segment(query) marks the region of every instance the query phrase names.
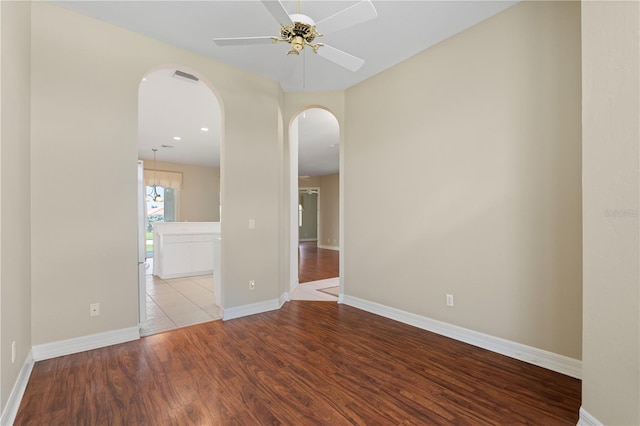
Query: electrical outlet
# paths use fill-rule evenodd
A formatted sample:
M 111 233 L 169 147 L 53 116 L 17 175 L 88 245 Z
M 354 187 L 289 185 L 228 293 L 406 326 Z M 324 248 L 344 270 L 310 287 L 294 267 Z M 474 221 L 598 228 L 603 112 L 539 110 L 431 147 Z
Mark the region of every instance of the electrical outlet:
M 447 294 L 446 297 L 446 305 L 450 307 L 453 307 L 454 305 L 454 296 L 451 294 Z
M 11 347 L 11 360 L 12 364 L 15 363 L 16 357 L 16 343 L 17 342 L 13 341 Z
M 95 316 L 99 316 L 100 314 L 100 304 L 98 303 L 93 303 L 91 304 L 90 305 L 90 316 L 94 317 Z
M 253 291 L 253 289 L 254 291 L 256 287 L 256 283 L 255 280 L 251 280 L 250 282 L 249 280 L 249 290 Z

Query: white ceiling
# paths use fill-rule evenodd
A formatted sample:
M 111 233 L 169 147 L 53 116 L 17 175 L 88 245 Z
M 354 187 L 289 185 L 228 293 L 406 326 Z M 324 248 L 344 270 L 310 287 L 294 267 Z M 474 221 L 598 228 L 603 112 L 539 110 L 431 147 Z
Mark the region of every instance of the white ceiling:
M 298 172 L 299 176 L 322 176 L 339 172 L 339 125 L 336 118 L 329 112 L 323 109 L 317 108 L 308 109 L 298 116 Z
M 217 1 L 53 1 L 61 6 L 95 18 L 279 81 L 284 91 L 311 91 L 344 90 L 408 58 L 433 45 L 498 13 L 518 1 L 490 1 L 372 0 L 379 16 L 372 20 L 322 37 L 319 41 L 364 59 L 365 63 L 359 71 L 351 72 L 314 54 L 307 48 L 301 56 L 287 55 L 288 44 L 224 47 L 216 46 L 212 40 L 219 37 L 278 36 L 279 24 L 259 0 Z M 219 165 L 220 116 L 218 102 L 204 85 L 179 81 L 168 72 L 151 75 L 140 85 L 140 157 L 149 159 L 154 156 L 150 148 L 171 145 L 175 148 L 159 148 L 157 160 L 196 164 Z M 330 156 L 324 149 L 336 143 L 326 133 L 337 135 L 337 122 L 334 129 L 326 131 L 326 116 L 321 112 L 308 112 L 309 120 L 301 126 L 301 162 L 308 151 L 320 155 L 315 166 L 310 159 L 300 163 L 300 175 L 321 175 L 337 171 L 337 147 Z M 299 12 L 311 17 L 317 22 L 353 4 L 358 1 L 301 0 Z M 283 4 L 289 13 L 296 13 L 297 1 L 285 0 Z M 208 126 L 210 132 L 201 132 L 199 128 Z M 173 141 L 174 136 L 182 136 L 182 141 Z M 317 116 L 318 121 L 314 126 L 312 118 Z M 329 168 L 329 158 L 333 158 L 333 163 Z
M 457 1 L 453 0 L 439 1 L 424 0 L 404 1 L 396 0 L 372 1 L 379 15 L 375 19 L 322 37 L 319 41 L 352 54 L 365 60 L 364 66 L 355 74 L 305 50 L 305 56 L 285 55 L 290 46 L 286 44 L 226 47 L 216 46 L 212 40 L 219 37 L 278 36 L 280 26 L 260 1 L 252 0 L 216 1 L 54 1 L 64 7 L 115 25 L 271 78 L 279 81 L 284 91 L 310 91 L 343 90 L 376 74 L 455 34 L 480 22 L 508 7 L 517 1 Z M 358 1 L 301 0 L 300 12 L 319 21 L 353 4 Z M 296 1 L 286 0 L 282 2 L 289 13 L 296 13 Z

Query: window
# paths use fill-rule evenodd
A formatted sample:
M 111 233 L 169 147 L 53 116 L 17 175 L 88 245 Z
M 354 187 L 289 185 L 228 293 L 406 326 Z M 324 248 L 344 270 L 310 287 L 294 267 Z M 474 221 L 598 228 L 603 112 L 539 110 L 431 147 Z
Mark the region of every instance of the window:
M 147 229 L 148 232 L 152 232 L 152 222 L 173 222 L 177 221 L 177 190 L 173 188 L 166 188 L 159 186 L 155 186 L 155 191 L 159 197 L 155 201 L 152 196 L 154 193 L 154 186 L 146 186 L 146 200 L 147 222 L 148 222 Z

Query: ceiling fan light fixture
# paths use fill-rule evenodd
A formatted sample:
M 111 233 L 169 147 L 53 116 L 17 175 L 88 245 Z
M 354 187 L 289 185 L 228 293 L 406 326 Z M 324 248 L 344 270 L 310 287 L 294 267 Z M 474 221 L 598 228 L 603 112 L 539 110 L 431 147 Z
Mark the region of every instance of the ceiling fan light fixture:
M 293 37 L 290 43 L 293 49 L 292 51 L 288 52 L 288 54 L 293 53 L 298 54 L 298 52 L 302 50 L 304 46 L 304 39 L 300 36 L 295 36 L 297 37 Z

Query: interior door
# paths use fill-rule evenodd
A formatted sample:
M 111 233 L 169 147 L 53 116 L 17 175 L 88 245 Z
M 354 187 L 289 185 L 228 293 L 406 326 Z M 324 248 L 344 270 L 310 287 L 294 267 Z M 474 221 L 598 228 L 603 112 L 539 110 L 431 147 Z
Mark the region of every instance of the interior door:
M 145 196 L 146 198 L 144 179 L 144 167 L 142 161 L 138 161 L 138 274 L 139 318 L 140 325 L 146 321 L 146 209 Z

